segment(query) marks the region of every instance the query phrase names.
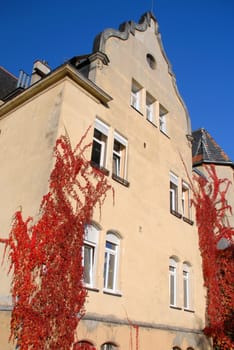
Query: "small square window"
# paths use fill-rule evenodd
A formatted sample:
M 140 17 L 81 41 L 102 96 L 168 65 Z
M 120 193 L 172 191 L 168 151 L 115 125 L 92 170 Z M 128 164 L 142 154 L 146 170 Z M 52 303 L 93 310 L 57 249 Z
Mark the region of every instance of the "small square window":
M 177 262 L 172 258 L 170 258 L 169 271 L 169 290 L 170 306 L 176 306 L 177 302 Z
M 173 212 L 178 212 L 178 178 L 175 174 L 171 173 L 170 174 L 170 210 L 173 214 Z
M 123 179 L 126 179 L 126 171 L 127 151 L 127 140 L 117 133 L 115 131 L 114 136 L 113 152 L 112 169 L 112 174 L 116 176 Z
M 159 107 L 159 125 L 160 131 L 166 134 L 167 132 L 167 121 L 166 119 L 168 111 L 161 105 Z
M 137 110 L 140 111 L 141 109 L 141 103 L 142 87 L 134 80 L 132 80 L 131 93 L 131 106 Z
M 99 231 L 95 226 L 91 225 L 87 225 L 85 226 L 85 230 L 84 245 L 82 250 L 83 260 L 83 269 L 84 267 L 83 277 L 85 285 L 90 287 L 94 287 L 95 283 L 95 272 L 96 268 L 97 252 L 97 248 L 99 235 Z
M 150 121 L 151 123 L 156 124 L 156 112 L 155 99 L 148 93 L 146 93 L 146 119 Z
M 190 219 L 190 198 L 189 185 L 183 181 L 182 184 L 182 196 L 181 200 L 182 210 L 182 214 L 185 218 Z
M 96 119 L 93 137 L 93 143 L 91 157 L 91 161 L 93 165 L 98 167 L 99 168 L 105 168 L 106 166 L 107 145 L 107 143 L 109 127 L 102 122 L 100 120 Z
M 105 254 L 104 267 L 104 289 L 111 290 L 115 290 L 116 292 L 117 280 L 118 261 L 119 251 L 119 240 L 117 236 L 113 233 L 112 232 L 108 232 L 106 238 Z

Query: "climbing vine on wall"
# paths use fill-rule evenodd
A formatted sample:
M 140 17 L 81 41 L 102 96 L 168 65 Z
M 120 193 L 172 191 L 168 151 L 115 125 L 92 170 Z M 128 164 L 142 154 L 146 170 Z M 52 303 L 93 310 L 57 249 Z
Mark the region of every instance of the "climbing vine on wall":
M 7 240 L 1 240 L 9 250 L 10 268 L 13 274 L 11 290 L 14 302 L 11 321 L 11 336 L 17 343 L 21 350 L 37 349 L 64 350 L 69 350 L 74 341 L 74 333 L 80 319 L 84 313 L 84 305 L 86 293 L 82 283 L 83 270 L 82 263 L 82 249 L 85 224 L 90 223 L 95 205 L 101 207 L 107 192 L 111 188 L 102 172 L 91 167 L 84 154 L 89 145 L 82 146 L 86 138 L 86 133 L 73 151 L 67 137 L 61 136 L 57 141 L 54 150 L 55 164 L 50 176 L 49 191 L 42 200 L 40 210 L 40 218 L 36 222 L 32 217 L 24 220 L 20 210 L 15 213 L 12 229 Z
M 221 350 L 227 350 L 234 349 L 234 253 L 234 248 L 232 239 L 234 234 L 234 229 L 230 227 L 226 216 L 231 213 L 231 207 L 227 204 L 226 196 L 230 183 L 227 179 L 219 179 L 216 172 L 215 166 L 206 166 L 207 178 L 200 176 L 195 176 L 194 197 L 193 203 L 196 210 L 196 218 L 198 227 L 201 256 L 202 254 L 204 282 L 207 289 L 207 325 L 204 332 L 213 339 L 214 349 Z M 227 243 L 225 247 L 220 246 L 221 240 Z

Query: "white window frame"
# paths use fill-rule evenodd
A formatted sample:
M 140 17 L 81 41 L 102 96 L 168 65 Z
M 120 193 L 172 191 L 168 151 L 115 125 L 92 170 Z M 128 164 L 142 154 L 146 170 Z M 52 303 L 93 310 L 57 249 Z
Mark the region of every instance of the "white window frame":
M 83 262 L 83 266 L 85 270 L 85 268 L 84 263 L 85 265 L 84 257 L 85 251 L 85 247 L 88 247 L 91 251 L 91 253 L 89 263 L 90 268 L 88 272 L 89 278 L 89 282 L 85 281 L 85 273 L 84 276 L 84 282 L 85 286 L 91 287 L 91 288 L 95 286 L 95 280 L 97 261 L 97 252 L 98 246 L 99 232 L 100 230 L 95 226 L 91 224 L 92 225 L 86 225 L 84 230 L 84 245 L 82 250 Z
M 111 291 L 117 291 L 117 280 L 119 261 L 119 251 L 120 241 L 116 234 L 112 232 L 107 232 L 106 237 L 105 245 L 104 270 L 104 290 Z M 110 260 L 111 256 L 114 257 L 114 263 L 113 278 L 112 285 L 108 286 L 110 270 Z M 107 243 L 111 243 L 115 248 L 116 249 L 112 249 L 108 247 L 107 247 Z
M 113 146 L 113 150 L 112 163 L 113 161 L 112 169 L 113 175 L 115 175 L 121 178 L 126 179 L 127 167 L 127 157 L 128 143 L 127 139 L 126 139 L 117 132 L 115 130 L 114 135 Z M 114 146 L 116 140 L 120 144 L 121 148 L 120 151 L 118 151 L 114 150 Z M 117 159 L 119 160 L 115 163 L 116 165 L 114 168 L 114 162 L 116 158 Z M 116 171 L 114 172 L 113 168 L 114 169 L 115 167 Z
M 187 218 L 190 219 L 191 214 L 190 211 L 190 189 L 188 184 L 184 181 L 182 181 L 182 188 L 181 201 L 182 211 L 182 215 Z M 186 200 L 185 193 L 187 193 L 187 198 Z M 187 210 L 187 214 L 186 212 Z
M 179 178 L 174 173 L 170 172 L 170 210 L 173 211 L 178 212 L 178 183 Z
M 107 150 L 107 146 L 109 131 L 109 126 L 108 126 L 103 122 L 100 120 L 96 118 L 95 120 L 94 127 L 94 132 L 93 141 L 94 141 L 100 145 L 101 149 L 100 159 L 100 163 L 95 165 L 106 168 Z M 106 140 L 99 140 L 99 139 L 95 137 L 95 130 L 96 130 L 102 134 Z M 92 158 L 92 153 L 91 156 Z M 93 152 L 93 149 L 92 150 Z
M 191 307 L 191 274 L 190 267 L 188 263 L 183 263 L 183 305 L 184 309 L 185 309 L 189 310 Z
M 146 119 L 151 122 L 151 123 L 156 124 L 155 117 L 156 111 L 155 104 L 156 100 L 147 92 L 146 93 Z
M 169 296 L 170 306 L 175 307 L 177 306 L 177 271 L 178 267 L 177 266 L 177 262 L 174 258 L 170 258 L 169 263 Z M 173 282 L 173 287 L 172 284 L 172 280 Z
M 165 134 L 167 134 L 167 117 L 166 117 L 168 112 L 160 103 L 159 108 L 159 127 L 160 131 L 164 133 Z
M 132 80 L 131 93 L 131 106 L 137 110 L 140 111 L 141 109 L 141 100 L 142 90 L 142 86 L 134 80 Z

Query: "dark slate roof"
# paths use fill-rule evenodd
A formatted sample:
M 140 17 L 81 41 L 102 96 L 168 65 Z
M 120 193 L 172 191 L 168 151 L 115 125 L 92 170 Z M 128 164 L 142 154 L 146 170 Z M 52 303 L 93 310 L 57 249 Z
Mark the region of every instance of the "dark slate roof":
M 2 67 L 0 67 L 0 99 L 2 99 L 14 90 L 16 89 L 17 85 L 17 81 L 18 79 L 9 72 Z
M 234 166 L 234 164 L 230 158 L 228 156 L 221 148 L 212 137 L 205 129 L 202 128 L 197 130 L 192 133 L 193 139 L 192 148 L 193 164 L 194 166 L 199 165 L 203 163 L 210 163 Z

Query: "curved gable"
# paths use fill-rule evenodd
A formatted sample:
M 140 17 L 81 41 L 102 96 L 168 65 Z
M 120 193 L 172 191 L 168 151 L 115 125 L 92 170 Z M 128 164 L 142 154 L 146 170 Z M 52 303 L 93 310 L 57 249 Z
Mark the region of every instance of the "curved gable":
M 187 108 L 177 88 L 175 75 L 173 72 L 171 64 L 165 52 L 162 42 L 158 24 L 156 19 L 152 12 L 147 12 L 143 15 L 142 15 L 138 23 L 136 23 L 133 21 L 129 21 L 125 22 L 120 25 L 118 30 L 109 28 L 98 34 L 94 40 L 93 47 L 93 53 L 98 52 L 102 52 L 100 53 L 106 54 L 106 47 L 107 41 L 111 38 L 116 38 L 124 41 L 129 39 L 131 35 L 135 36 L 136 32 L 143 32 L 147 31 L 147 29 L 151 27 L 152 21 L 153 20 L 155 28 L 154 27 L 154 32 L 161 51 L 161 53 L 167 65 L 168 69 L 168 74 L 170 75 L 175 92 L 184 109 L 186 116 L 188 133 L 191 134 L 191 126 L 190 119 Z

